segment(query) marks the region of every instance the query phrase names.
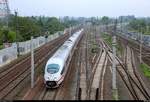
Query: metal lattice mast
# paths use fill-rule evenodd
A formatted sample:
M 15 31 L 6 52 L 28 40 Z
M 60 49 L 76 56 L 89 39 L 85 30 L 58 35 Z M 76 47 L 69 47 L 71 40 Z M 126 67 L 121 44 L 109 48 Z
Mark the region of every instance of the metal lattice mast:
M 8 4 L 8 0 L 0 0 L 0 18 L 3 19 L 1 20 L 5 22 L 7 27 L 8 27 L 9 18 L 10 12 L 9 5 Z

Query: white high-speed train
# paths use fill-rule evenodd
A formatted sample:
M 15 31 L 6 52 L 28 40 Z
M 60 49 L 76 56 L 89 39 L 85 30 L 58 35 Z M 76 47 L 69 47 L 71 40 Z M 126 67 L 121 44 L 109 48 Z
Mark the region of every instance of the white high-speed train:
M 47 88 L 55 88 L 59 86 L 63 81 L 68 69 L 69 63 L 70 62 L 75 49 L 83 33 L 82 34 L 83 30 L 83 29 L 80 30 L 72 35 L 68 40 L 64 42 L 64 43 L 54 54 L 47 62 L 45 68 L 44 79 L 44 83 L 45 83 Z

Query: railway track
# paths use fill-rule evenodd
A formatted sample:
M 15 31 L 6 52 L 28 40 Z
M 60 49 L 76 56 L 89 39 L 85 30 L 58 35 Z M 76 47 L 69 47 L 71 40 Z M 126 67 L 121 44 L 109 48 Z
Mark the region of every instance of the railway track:
M 96 30 L 98 29 L 92 29 L 94 28 L 90 27 L 86 30 L 89 30 L 87 34 L 86 40 L 84 41 L 82 45 L 83 45 L 81 51 L 80 57 L 82 62 L 80 64 L 81 67 L 79 77 L 80 75 L 80 82 L 79 80 L 80 85 L 79 92 L 79 100 L 104 100 L 105 94 L 104 96 L 105 92 L 104 93 L 106 86 L 104 86 L 105 82 L 106 74 L 106 70 L 108 59 L 107 54 L 104 48 L 106 46 L 102 44 L 100 36 L 98 31 Z M 94 45 L 96 45 L 98 49 L 98 52 L 94 54 L 90 55 L 89 52 L 90 52 L 92 47 L 93 47 L 93 42 L 94 42 Z M 90 68 L 89 65 L 90 64 L 91 66 L 91 71 L 88 73 L 86 72 L 90 69 L 87 68 Z M 96 41 L 93 41 L 91 39 L 93 39 Z M 87 56 L 88 57 L 90 58 L 88 60 Z M 87 39 L 91 38 L 88 40 Z M 90 63 L 88 64 L 85 63 Z M 89 36 L 88 34 L 89 32 Z M 88 67 L 86 67 L 87 65 Z M 89 79 L 88 77 L 89 75 Z M 87 55 L 88 53 L 88 56 Z
M 107 62 L 108 58 L 112 64 L 112 62 L 113 56 L 111 48 L 109 47 L 107 43 L 102 40 L 99 44 L 99 47 L 103 48 L 103 51 L 100 53 L 99 54 L 94 64 L 96 66 L 96 65 L 98 66 L 99 64 L 97 63 L 103 62 L 103 64 L 101 63 L 100 65 L 104 67 L 101 68 L 101 70 L 99 65 L 99 67 L 93 67 L 92 76 L 90 78 L 90 84 L 83 84 L 83 86 L 89 85 L 87 86 L 89 87 L 83 87 L 79 89 L 79 94 L 81 101 L 82 99 L 99 100 L 103 100 L 104 98 L 104 77 L 106 73 L 105 70 L 106 70 Z M 130 96 L 134 99 L 139 100 L 143 99 L 144 100 L 149 100 L 149 93 L 147 92 L 147 88 L 141 83 L 143 83 L 141 79 L 138 75 L 136 71 L 136 69 L 134 65 L 134 59 L 132 59 L 131 58 L 134 58 L 132 54 L 132 56 L 130 59 L 131 59 L 133 69 L 132 69 L 134 72 L 134 76 L 132 76 L 127 70 L 127 66 L 119 59 L 121 58 L 116 57 L 117 66 L 117 70 L 130 94 Z M 81 82 L 81 81 L 86 83 L 87 78 L 85 73 L 86 73 L 84 67 L 81 72 L 84 76 L 84 78 L 80 73 L 80 77 L 82 77 L 82 80 L 80 80 L 80 84 Z M 82 94 L 86 92 L 88 93 L 84 95 Z M 83 88 L 85 90 L 85 91 L 82 92 Z M 87 92 L 85 89 L 87 88 L 88 91 Z M 85 97 L 87 94 L 87 98 Z M 102 59 L 101 61 L 99 60 Z M 104 54 L 105 53 L 107 54 Z M 101 83 L 98 83 L 99 82 Z M 143 95 L 140 95 L 141 94 Z
M 86 100 L 87 98 L 87 86 L 88 88 L 87 83 L 87 69 L 86 68 L 87 64 L 86 66 L 87 58 L 86 60 L 87 56 L 86 57 L 87 50 L 86 52 L 87 48 L 87 33 L 86 33 L 81 42 L 81 44 L 79 50 L 79 55 L 81 56 L 78 56 L 79 60 L 79 71 L 78 76 L 79 74 L 78 79 L 78 85 L 79 83 L 78 89 L 79 87 L 78 92 L 79 90 L 78 95 L 79 93 L 78 98 L 80 100 Z
M 94 28 L 88 26 L 86 29 L 86 34 L 82 41 L 82 47 L 81 45 L 80 50 L 81 50 L 79 56 L 80 61 L 79 65 L 80 67 L 79 78 L 78 77 L 79 81 L 78 80 L 79 84 L 79 87 L 80 85 L 78 95 L 79 96 L 78 99 L 81 100 L 87 100 L 91 99 L 94 100 L 97 98 L 95 97 L 91 97 L 90 99 L 91 93 L 92 83 L 94 79 L 93 80 L 94 75 L 96 75 L 94 70 L 95 70 L 97 69 L 92 66 L 95 66 L 97 63 L 96 62 L 99 56 L 99 53 L 95 53 L 91 52 L 92 49 L 94 44 L 98 43 L 98 40 L 100 39 L 97 38 L 96 29 L 92 29 Z M 92 94 L 97 94 L 94 90 Z M 99 52 L 99 49 L 98 50 Z M 95 81 L 94 82 L 95 84 Z
M 96 37 L 100 39 L 97 39 L 97 42 L 101 50 L 100 51 L 98 55 L 98 57 L 95 64 L 94 65 L 92 72 L 91 82 L 90 85 L 90 89 L 89 87 L 90 92 L 89 92 L 90 94 L 89 99 L 92 100 L 103 100 L 104 98 L 104 77 L 107 64 L 108 58 L 107 60 L 107 55 L 105 49 L 104 50 L 105 45 L 102 44 L 101 41 L 100 37 L 98 35 L 100 34 L 95 35 L 98 36 Z
M 89 99 L 92 100 L 103 100 L 104 98 L 104 80 L 105 82 L 104 78 L 106 73 L 106 68 L 108 60 L 112 61 L 113 57 L 111 48 L 101 39 L 96 35 L 95 38 L 98 43 L 98 44 L 101 49 L 98 54 L 90 58 L 87 55 L 90 46 L 86 46 L 88 45 L 88 41 L 85 35 L 78 46 L 78 50 L 75 50 L 75 51 L 70 63 L 68 72 L 66 77 L 64 81 L 60 87 L 56 89 L 46 89 L 44 84 L 43 83 L 43 78 L 42 76 L 37 80 L 35 88 L 30 91 L 24 96 L 23 100 L 62 100 L 71 99 L 76 100 L 74 99 L 85 100 Z M 131 64 L 126 66 L 117 56 L 116 58 L 115 56 L 118 67 L 117 65 L 117 70 L 128 90 L 132 98 L 138 100 L 149 100 L 150 98 L 149 94 L 148 92 L 136 71 L 136 68 L 134 64 L 134 60 L 133 51 L 131 50 L 127 50 L 131 53 L 128 56 L 126 51 L 125 58 L 124 56 L 126 63 L 132 62 L 130 63 Z M 36 56 L 42 61 L 37 62 L 36 66 L 37 68 L 40 62 L 42 63 L 47 55 L 51 55 L 47 53 L 49 52 L 44 52 L 44 47 L 43 50 L 43 55 Z M 27 71 L 23 73 L 29 73 L 18 77 L 18 80 L 24 80 L 27 75 L 29 78 L 30 70 Z M 86 65 L 89 60 L 93 62 L 92 71 L 89 73 L 87 67 L 90 64 Z M 132 71 L 132 73 L 131 74 L 129 70 L 126 69 L 130 67 Z M 6 93 L 2 98 L 2 99 L 6 97 Z M 10 89 L 7 84 L 8 91 Z M 3 93 L 1 94 L 0 92 L 0 98 Z M 127 62 L 127 59 L 131 60 Z M 59 45 L 57 44 L 52 47 Z M 9 94 L 9 91 L 6 92 Z M 2 75 L 0 74 L 0 76 L 4 76 Z M 88 75 L 87 74 L 90 74 L 90 76 Z M 17 83 L 17 80 L 16 82 L 13 83 Z M 18 83 L 19 84 L 15 86 L 17 86 L 20 84 Z M 51 48 L 47 49 L 48 50 Z M 130 57 L 131 54 L 131 59 Z M 77 78 L 72 78 L 75 77 Z
M 150 99 L 149 94 L 147 90 L 147 88 L 145 88 L 145 87 L 142 83 L 144 82 L 142 81 L 141 80 L 140 76 L 137 75 L 136 69 L 134 65 L 133 59 L 132 58 L 134 58 L 133 53 L 133 51 L 131 57 L 131 58 L 127 58 L 127 55 L 125 55 L 126 61 L 130 59 L 131 60 L 127 62 L 128 65 L 130 61 L 131 62 L 130 65 L 125 66 L 127 65 L 125 64 L 117 57 L 116 58 L 117 61 L 119 66 L 118 65 L 117 70 L 123 81 L 128 89 L 129 92 L 133 99 L 138 100 L 148 100 Z M 132 71 L 132 74 L 128 72 L 130 71 L 128 70 L 127 69 L 128 67 L 132 68 L 129 70 Z M 111 50 L 110 47 L 107 47 L 107 51 L 112 51 Z M 112 60 L 112 56 L 109 54 L 110 60 Z M 130 56 L 129 54 L 128 57 Z M 106 44 L 105 42 L 104 44 Z M 107 52 L 109 53 L 111 52 Z
M 36 83 L 37 87 L 36 85 L 33 89 L 31 89 L 26 93 L 22 99 L 23 100 L 54 100 L 57 94 L 59 89 L 50 89 L 46 88 L 43 80 L 44 79 L 43 76 L 39 76 L 39 81 L 38 79 Z M 62 87 L 61 85 L 60 88 Z
M 65 100 L 63 99 L 67 96 L 65 96 L 67 92 L 65 91 L 67 91 L 67 87 L 65 86 L 67 86 L 69 77 L 72 73 L 71 74 L 72 66 L 74 69 L 73 64 L 75 63 L 72 63 L 76 60 L 73 58 L 68 71 L 66 77 L 64 81 L 59 87 L 60 88 L 52 89 L 48 89 L 44 86 L 46 85 L 43 85 L 42 91 L 40 95 L 35 97 L 32 97 L 37 100 L 37 99 L 40 100 Z M 29 95 L 27 98 L 30 97 Z M 42 82 L 41 84 L 43 84 Z
M 5 99 L 6 96 L 20 84 L 28 77 L 30 76 L 30 55 L 27 59 L 23 60 L 15 65 L 16 66 L 12 66 L 9 70 L 3 71 L 0 75 L 1 75 L 0 78 L 0 99 Z M 67 37 L 67 35 L 65 35 L 63 36 L 58 38 L 54 40 L 51 44 L 47 44 L 41 49 L 35 53 L 35 68 L 37 68 L 39 64 L 43 62 L 46 57 L 51 53 L 55 51 L 61 44 L 63 42 L 64 42 Z M 56 42 L 60 42 L 59 44 Z M 56 46 L 58 47 L 53 47 Z
M 140 99 L 146 99 L 144 98 L 149 99 L 150 99 L 150 96 L 148 92 L 146 91 L 147 89 L 144 84 L 139 75 L 137 75 L 136 66 L 135 68 L 134 56 L 132 48 L 131 50 L 127 45 L 127 50 L 126 54 L 128 54 L 125 56 L 129 57 L 128 60 L 125 61 L 129 61 L 125 64 L 127 64 L 128 71 L 130 74 L 133 79 L 134 77 L 135 83 L 138 83 L 136 85 L 140 91 L 136 92 L 138 93 L 138 97 L 140 97 Z
M 106 53 L 107 52 L 103 51 L 98 60 L 98 63 L 96 65 L 98 66 L 94 67 L 93 74 L 93 78 L 91 79 L 92 83 L 91 81 L 90 96 L 90 100 L 97 100 L 99 95 L 100 94 L 101 98 L 102 100 L 103 98 L 103 93 L 102 90 L 103 90 L 102 87 L 104 86 L 99 84 L 101 83 L 102 84 L 104 80 L 103 75 L 105 74 L 103 74 L 106 68 L 107 62 Z M 99 87 L 101 86 L 101 88 Z M 102 92 L 100 93 L 98 92 Z
M 123 40 L 121 41 L 125 42 L 123 43 L 131 47 L 134 51 L 138 52 L 139 55 L 140 53 L 140 43 L 134 40 L 130 39 L 128 39 L 118 34 L 117 36 L 121 39 Z M 149 65 L 150 60 L 150 47 L 148 47 L 142 44 L 142 54 L 143 56 L 142 58 L 149 66 L 150 64 Z M 120 33 L 122 32 L 117 32 Z
M 80 50 L 81 50 L 80 57 L 81 61 L 79 65 L 80 65 L 79 82 L 80 86 L 79 91 L 79 100 L 103 100 L 104 96 L 104 80 L 105 72 L 107 64 L 107 61 L 106 54 L 105 50 L 101 50 L 103 49 L 103 47 L 99 38 L 101 38 L 97 35 L 100 35 L 95 31 L 97 30 L 90 27 L 86 29 L 87 30 L 85 38 L 83 39 L 83 43 Z M 90 54 L 91 49 L 93 46 L 93 42 L 98 44 L 96 45 L 101 48 L 99 50 L 98 48 L 98 53 L 92 54 Z M 88 72 L 90 70 L 90 66 L 88 65 L 91 65 L 91 70 L 92 71 Z M 88 53 L 88 57 L 87 55 Z M 95 40 L 92 40 L 93 39 Z

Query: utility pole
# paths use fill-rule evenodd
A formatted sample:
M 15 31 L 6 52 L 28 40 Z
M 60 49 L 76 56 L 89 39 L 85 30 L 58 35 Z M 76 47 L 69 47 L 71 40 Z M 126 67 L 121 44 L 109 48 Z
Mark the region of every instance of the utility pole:
M 17 56 L 21 55 L 19 53 L 19 49 L 18 36 L 17 38 L 18 34 L 18 22 L 17 18 L 18 14 L 16 10 L 15 13 L 15 22 L 16 34 L 16 38 L 17 50 Z
M 143 43 L 142 38 L 142 28 L 141 28 L 140 41 L 140 65 L 142 62 L 142 41 Z
M 113 52 L 113 59 L 112 72 L 112 86 L 113 98 L 116 100 L 118 100 L 118 94 L 116 82 L 116 63 L 115 59 L 116 55 L 116 31 L 117 23 L 117 19 L 116 19 L 114 27 L 113 40 L 112 44 Z
M 121 15 L 121 22 L 120 20 L 121 26 L 121 33 L 122 31 L 123 26 L 122 28 L 123 17 Z
M 69 34 L 71 37 L 71 26 L 70 24 Z
M 34 51 L 33 40 L 33 36 L 31 36 L 31 88 L 35 87 L 34 86 L 34 66 L 35 68 L 34 63 Z

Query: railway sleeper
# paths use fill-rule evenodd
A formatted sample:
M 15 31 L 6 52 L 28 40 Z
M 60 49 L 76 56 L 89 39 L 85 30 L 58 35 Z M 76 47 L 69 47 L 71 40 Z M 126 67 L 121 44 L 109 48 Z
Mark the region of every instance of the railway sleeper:
M 78 98 L 80 100 L 86 100 L 87 98 L 87 93 L 86 88 L 81 88 L 80 86 L 78 94 L 79 95 Z
M 90 96 L 90 100 L 98 100 L 99 94 L 99 88 L 91 88 Z

